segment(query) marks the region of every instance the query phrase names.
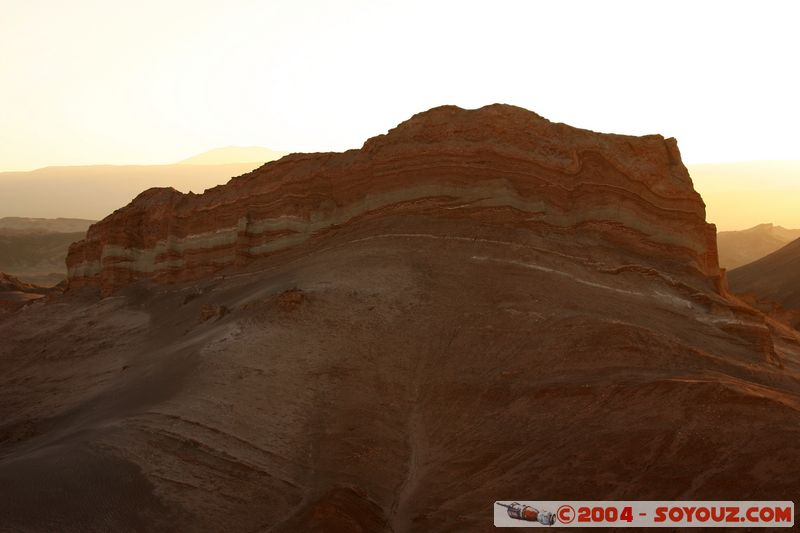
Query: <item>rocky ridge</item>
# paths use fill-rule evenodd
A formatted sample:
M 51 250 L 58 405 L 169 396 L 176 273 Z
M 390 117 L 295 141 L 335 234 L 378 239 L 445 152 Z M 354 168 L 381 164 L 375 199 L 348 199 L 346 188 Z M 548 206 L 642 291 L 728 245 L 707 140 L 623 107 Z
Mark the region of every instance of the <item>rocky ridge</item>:
M 640 137 L 596 133 L 549 121 L 532 112 L 508 105 L 491 105 L 473 111 L 447 105 L 418 114 L 387 133 L 368 140 L 361 149 L 342 153 L 292 154 L 199 195 L 163 188 L 146 190 L 126 206 L 91 227 L 85 240 L 71 246 L 67 259 L 70 287 L 97 286 L 107 295 L 135 280 L 145 278 L 166 282 L 200 279 L 230 265 L 243 265 L 256 258 L 324 235 L 333 228 L 382 213 L 429 212 L 438 217 L 470 217 L 489 225 L 523 228 L 543 234 L 595 233 L 611 248 L 620 248 L 713 278 L 719 275 L 714 226 L 705 222 L 705 207 L 680 159 L 676 141 L 656 135 Z

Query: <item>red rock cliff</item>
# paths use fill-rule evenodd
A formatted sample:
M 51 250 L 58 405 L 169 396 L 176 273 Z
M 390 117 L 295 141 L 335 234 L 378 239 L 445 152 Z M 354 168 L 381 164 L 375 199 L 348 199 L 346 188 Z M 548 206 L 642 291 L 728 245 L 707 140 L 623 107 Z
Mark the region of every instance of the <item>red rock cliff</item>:
M 607 249 L 669 262 L 672 268 L 714 278 L 719 274 L 714 226 L 705 222 L 705 207 L 681 161 L 676 141 L 657 135 L 638 137 L 597 133 L 549 121 L 532 112 L 510 105 L 491 105 L 473 111 L 445 105 L 417 115 L 383 135 L 369 139 L 361 149 L 342 153 L 292 154 L 199 195 L 181 193 L 169 188 L 146 190 L 126 206 L 90 228 L 86 239 L 71 246 L 67 259 L 70 287 L 99 286 L 105 295 L 139 278 L 166 282 L 198 279 L 218 270 L 316 238 L 330 228 L 351 223 L 364 216 L 389 212 L 423 211 L 447 218 L 472 217 L 483 223 L 552 234 L 564 241 L 576 233 L 597 235 Z

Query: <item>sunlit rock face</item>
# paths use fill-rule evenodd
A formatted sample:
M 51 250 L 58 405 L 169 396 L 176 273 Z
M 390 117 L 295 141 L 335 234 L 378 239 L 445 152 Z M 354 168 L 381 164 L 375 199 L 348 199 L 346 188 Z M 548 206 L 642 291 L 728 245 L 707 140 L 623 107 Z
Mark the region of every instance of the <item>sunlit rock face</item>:
M 368 140 L 361 149 L 340 153 L 292 154 L 199 195 L 180 193 L 172 189 L 151 189 L 91 228 L 86 239 L 72 246 L 67 260 L 71 287 L 100 286 L 106 295 L 141 277 L 167 283 L 203 278 L 227 266 L 247 264 L 250 260 L 323 236 L 337 228 L 360 220 L 400 213 L 421 214 L 443 221 L 469 217 L 483 225 L 524 233 L 548 247 L 604 256 L 610 265 L 627 263 L 632 255 L 668 263 L 671 268 L 712 277 L 719 275 L 713 226 L 705 222 L 705 207 L 682 163 L 675 140 L 653 135 L 642 137 L 602 134 L 551 122 L 530 111 L 507 105 L 491 105 L 473 111 L 447 105 L 418 114 L 387 133 Z M 577 235 L 592 236 L 589 248 Z

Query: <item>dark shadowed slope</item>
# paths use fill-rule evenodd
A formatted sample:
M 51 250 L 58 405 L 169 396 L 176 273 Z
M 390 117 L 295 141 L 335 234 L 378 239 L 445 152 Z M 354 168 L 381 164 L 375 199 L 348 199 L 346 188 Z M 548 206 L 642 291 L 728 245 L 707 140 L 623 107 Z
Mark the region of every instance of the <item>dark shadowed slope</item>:
M 495 499 L 793 499 L 800 491 L 800 389 L 797 334 L 728 296 L 718 274 L 714 234 L 672 140 L 601 135 L 551 123 L 518 107 L 492 106 L 471 112 L 448 106 L 423 113 L 351 153 L 290 156 L 201 196 L 151 190 L 92 229 L 69 253 L 71 290 L 57 300 L 29 305 L 0 325 L 0 516 L 8 530 L 57 531 L 446 532 L 490 530 Z
M 779 250 L 757 261 L 731 271 L 728 275 L 729 282 L 732 289 L 739 293 L 747 293 L 765 302 L 773 302 L 780 305 L 784 309 L 795 312 L 791 320 L 795 324 L 800 325 L 800 238 L 790 243 Z
M 781 248 L 793 240 L 800 238 L 800 229 L 789 229 L 771 224 L 761 224 L 750 229 L 738 231 L 727 231 L 719 232 L 717 236 L 718 242 L 720 266 L 730 270 L 734 269 L 757 260 Z

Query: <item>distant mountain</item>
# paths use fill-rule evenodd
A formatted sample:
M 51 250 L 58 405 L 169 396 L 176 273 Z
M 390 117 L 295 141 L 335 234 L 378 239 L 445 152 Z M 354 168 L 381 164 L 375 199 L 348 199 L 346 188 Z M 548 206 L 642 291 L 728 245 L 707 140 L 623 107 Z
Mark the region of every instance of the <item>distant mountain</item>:
M 65 257 L 70 243 L 83 239 L 89 226 L 97 219 L 101 219 L 127 204 L 141 191 L 153 187 L 171 187 L 184 192 L 200 192 L 227 182 L 232 177 L 241 175 L 285 154 L 258 147 L 230 147 L 210 151 L 171 165 L 132 165 L 126 166 L 106 165 L 50 167 L 27 172 L 0 172 L 0 216 L 6 215 L 0 219 L 0 270 L 14 275 L 25 281 L 45 286 L 57 284 L 66 277 Z
M 92 223 L 97 222 L 94 220 L 67 218 L 57 218 L 53 219 L 39 218 L 15 217 L 4 217 L 0 219 L 0 233 L 14 233 L 18 234 L 33 233 L 64 233 L 85 232 Z
M 789 229 L 771 224 L 762 224 L 745 230 L 719 232 L 717 236 L 720 266 L 731 270 L 759 259 L 779 249 L 794 240 L 800 238 L 800 229 Z
M 100 219 L 130 202 L 140 191 L 154 187 L 172 187 L 180 191 L 200 193 L 209 188 L 225 183 L 232 177 L 247 173 L 270 161 L 278 159 L 286 154 L 261 147 L 226 147 L 208 151 L 174 164 L 160 165 L 101 165 L 48 167 L 32 171 L 20 172 L 0 172 L 0 216 L 29 217 L 73 217 L 87 219 Z
M 181 161 L 177 164 L 192 165 L 210 165 L 235 163 L 256 162 L 262 163 L 278 159 L 288 154 L 285 152 L 279 152 L 267 148 L 256 146 L 244 147 L 234 146 L 213 149 Z
M 232 177 L 244 174 L 260 166 L 262 162 L 245 162 L 216 165 L 176 164 L 170 165 L 140 165 L 122 166 L 108 165 L 49 167 L 32 171 L 0 173 L 0 216 L 55 218 L 66 217 L 89 219 L 101 219 L 127 204 L 143 190 L 153 187 L 172 187 L 183 192 L 201 193 L 206 189 L 225 183 Z
M 800 313 L 800 239 L 796 239 L 778 250 L 759 260 L 736 269 L 728 273 L 728 280 L 730 288 L 740 294 L 748 293 L 763 301 L 770 301 L 779 304 L 784 308 Z M 799 319 L 796 325 L 800 325 Z

